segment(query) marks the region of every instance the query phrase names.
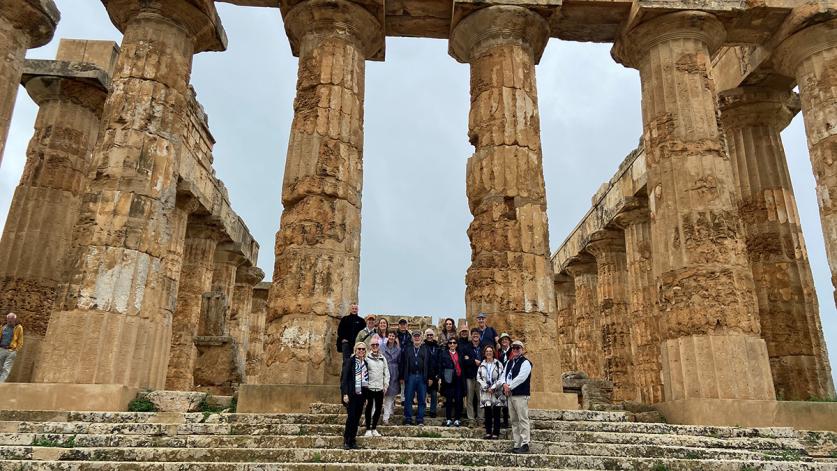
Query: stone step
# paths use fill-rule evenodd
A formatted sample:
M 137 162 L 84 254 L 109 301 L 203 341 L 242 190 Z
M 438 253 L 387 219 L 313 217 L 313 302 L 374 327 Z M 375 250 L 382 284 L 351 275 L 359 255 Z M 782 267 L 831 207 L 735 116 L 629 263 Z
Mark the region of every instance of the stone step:
M 0 460 L 0 471 L 12 470 L 41 471 L 93 471 L 97 470 L 114 471 L 304 471 L 308 470 L 327 471 L 340 471 L 345 470 L 370 471 L 473 471 L 474 467 L 470 466 L 395 464 L 359 463 L 236 463 L 229 462 L 217 463 L 189 462 L 157 462 L 153 463 L 119 462 L 107 461 L 103 462 L 27 461 Z M 480 471 L 506 471 L 507 467 L 481 467 Z M 536 471 L 537 468 L 518 467 L 516 471 Z M 586 471 L 581 469 L 573 470 L 566 467 L 565 471 Z
M 109 435 L 16 434 L 12 435 L 0 435 L 0 445 L 14 447 L 50 444 L 55 447 L 70 446 L 77 448 L 213 448 L 340 448 L 343 442 L 342 435 L 318 436 L 283 436 L 279 435 L 263 436 L 229 436 L 183 435 L 179 436 Z M 773 460 L 778 455 L 792 455 L 803 461 L 809 460 L 803 449 L 776 449 L 753 451 L 743 449 L 696 447 L 657 444 L 597 443 L 546 441 L 532 441 L 532 453 L 613 457 L 649 457 L 689 459 L 757 460 Z M 511 440 L 494 440 L 430 437 L 410 437 L 384 436 L 380 437 L 359 437 L 359 443 L 367 449 L 440 450 L 485 453 L 495 452 L 499 448 L 512 448 Z
M 567 410 L 553 410 L 531 409 L 529 412 L 530 419 L 537 420 L 589 421 L 614 422 L 626 422 L 628 416 L 626 412 L 616 411 Z M 319 415 L 324 414 L 328 415 L 333 414 L 345 415 L 346 409 L 340 404 L 314 403 L 310 407 L 310 413 Z M 403 417 L 403 408 L 399 405 L 394 408 L 393 417 Z M 444 407 L 439 407 L 436 413 L 440 416 L 444 416 Z M 418 412 L 414 405 L 413 410 L 414 415 Z
M 49 433 L 159 433 L 163 430 L 175 430 L 169 433 L 192 434 L 221 433 L 226 434 L 268 434 L 291 433 L 283 430 L 305 430 L 315 434 L 322 430 L 342 429 L 346 417 L 338 421 L 336 416 L 330 421 L 319 420 L 325 416 L 297 415 L 292 414 L 265 416 L 242 414 L 214 414 L 200 417 L 203 422 L 185 420 L 182 415 L 178 421 L 161 421 L 152 413 L 135 413 L 125 417 L 128 421 L 72 421 L 36 422 L 0 421 L 0 432 Z M 533 433 L 537 435 L 540 431 L 563 432 L 593 432 L 659 434 L 719 438 L 747 438 L 792 439 L 797 436 L 795 430 L 788 428 L 745 428 L 659 424 L 655 423 L 559 421 L 536 421 Z M 417 430 L 421 428 L 397 425 L 392 429 Z M 423 428 L 448 429 L 429 422 Z M 470 430 L 478 434 L 482 429 L 461 427 L 453 430 Z
M 83 437 L 133 437 L 137 440 L 144 441 L 167 437 L 271 437 L 279 435 L 292 436 L 342 436 L 343 427 L 335 425 L 310 427 L 304 426 L 247 427 L 243 428 L 222 424 L 189 424 L 177 425 L 155 424 L 117 424 L 43 423 L 14 428 L 7 427 L 4 433 L 0 433 L 0 445 L 31 445 L 34 436 L 43 437 L 64 442 L 67 437 L 76 435 L 77 446 L 98 446 L 94 445 L 80 445 Z M 654 445 L 663 446 L 701 448 L 719 448 L 739 450 L 805 450 L 799 441 L 792 439 L 750 438 L 721 438 L 684 435 L 668 435 L 654 434 L 537 430 L 532 433 L 532 441 L 553 443 Z M 480 429 L 437 427 L 400 427 L 380 427 L 379 431 L 386 437 L 481 439 L 484 431 Z M 509 430 L 501 430 L 501 439 L 512 438 Z
M 520 455 L 505 453 L 498 443 L 498 452 L 471 452 L 440 450 L 365 449 L 357 450 L 297 448 L 261 449 L 165 448 L 85 448 L 3 447 L 1 456 L 7 460 L 52 461 L 180 462 L 285 463 L 373 463 L 377 465 L 398 464 L 465 466 L 488 466 L 571 469 L 676 470 L 739 470 L 746 469 L 779 470 L 802 470 L 833 471 L 833 465 L 829 463 L 796 462 L 784 461 L 683 459 L 660 458 L 651 456 L 643 458 L 532 454 Z

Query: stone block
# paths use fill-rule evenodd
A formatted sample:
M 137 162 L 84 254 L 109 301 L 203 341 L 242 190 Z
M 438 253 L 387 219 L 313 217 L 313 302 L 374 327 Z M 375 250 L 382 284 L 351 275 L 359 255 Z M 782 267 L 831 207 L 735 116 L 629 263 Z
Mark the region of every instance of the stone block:
M 529 404 L 529 407 L 533 409 L 547 409 L 570 410 L 575 410 L 580 409 L 580 407 L 577 394 L 566 393 L 546 392 L 535 392 L 531 397 Z
M 137 397 L 146 399 L 153 403 L 158 412 L 194 412 L 198 411 L 198 406 L 208 397 L 207 393 L 191 391 L 153 391 L 145 393 L 140 393 Z
M 690 398 L 664 402 L 654 405 L 666 419 L 667 423 L 674 424 L 705 425 L 747 427 L 791 427 L 803 430 L 837 431 L 837 402 L 778 401 L 764 400 Z
M 239 391 L 237 412 L 242 413 L 307 413 L 312 403 L 324 403 L 339 404 L 341 400 L 339 386 L 333 385 L 270 384 L 272 385 L 242 385 Z
M 582 404 L 582 408 L 588 410 L 604 410 L 609 408 L 612 404 L 613 384 L 605 380 L 587 380 L 582 386 L 581 390 Z
M 0 387 L 0 397 L 4 398 L 2 409 L 9 410 L 90 411 L 127 411 L 128 404 L 137 396 L 138 389 L 119 384 L 76 384 L 54 383 L 2 383 Z

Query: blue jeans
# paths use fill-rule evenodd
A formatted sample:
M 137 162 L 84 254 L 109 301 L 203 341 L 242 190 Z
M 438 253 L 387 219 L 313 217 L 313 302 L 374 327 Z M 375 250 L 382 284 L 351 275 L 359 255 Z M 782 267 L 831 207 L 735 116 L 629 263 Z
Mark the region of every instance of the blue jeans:
M 404 408 L 405 420 L 412 420 L 412 401 L 415 393 L 418 395 L 418 401 L 417 422 L 421 424 L 424 420 L 426 395 L 427 386 L 426 382 L 421 374 L 412 374 L 407 377 L 405 384 L 406 394 Z
M 431 387 L 430 387 L 428 392 L 430 396 L 430 408 L 429 412 L 431 415 L 435 415 L 437 411 L 438 397 L 438 386 L 439 385 L 435 384 Z

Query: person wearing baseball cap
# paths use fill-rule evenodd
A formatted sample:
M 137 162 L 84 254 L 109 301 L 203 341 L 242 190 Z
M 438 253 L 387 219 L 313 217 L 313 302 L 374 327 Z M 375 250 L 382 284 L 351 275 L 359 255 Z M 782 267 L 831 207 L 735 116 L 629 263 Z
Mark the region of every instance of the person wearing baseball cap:
M 425 329 L 425 339 L 423 344 L 430 350 L 431 362 L 432 362 L 431 369 L 434 372 L 438 371 L 438 361 L 439 353 L 441 348 L 438 342 L 435 338 L 435 331 L 431 328 Z M 431 384 L 428 385 L 428 393 L 430 397 L 430 407 L 427 415 L 432 418 L 437 417 L 439 382 L 435 373 L 431 375 Z
M 504 378 L 503 391 L 507 397 L 514 443 L 511 453 L 529 453 L 530 434 L 529 407 L 531 375 L 532 366 L 531 361 L 525 357 L 525 347 L 522 341 L 516 339 L 512 344 L 512 354 L 503 373 Z
M 370 343 L 372 336 L 376 334 L 376 317 L 370 314 L 366 316 L 365 320 L 366 322 L 366 327 L 359 332 L 356 337 L 355 342 L 361 342 L 365 343 L 367 347 L 367 351 L 371 351 L 370 347 Z
M 405 347 L 402 353 L 402 360 L 400 366 L 399 378 L 406 391 L 404 403 L 404 425 L 413 425 L 412 406 L 413 398 L 417 395 L 418 403 L 418 408 L 415 425 L 423 425 L 426 405 L 426 396 L 427 388 L 432 383 L 431 379 L 434 375 L 432 358 L 428 346 L 422 344 L 422 332 L 416 329 L 412 334 L 412 344 Z
M 411 334 L 408 328 L 408 322 L 406 318 L 401 318 L 398 322 L 398 326 L 397 337 L 399 346 L 403 349 L 412 344 Z M 403 389 L 402 392 L 403 395 Z
M 478 329 L 480 333 L 480 344 L 481 348 L 488 346 L 496 347 L 498 340 L 498 335 L 495 329 L 487 325 L 486 314 L 482 312 L 480 312 L 477 317 Z

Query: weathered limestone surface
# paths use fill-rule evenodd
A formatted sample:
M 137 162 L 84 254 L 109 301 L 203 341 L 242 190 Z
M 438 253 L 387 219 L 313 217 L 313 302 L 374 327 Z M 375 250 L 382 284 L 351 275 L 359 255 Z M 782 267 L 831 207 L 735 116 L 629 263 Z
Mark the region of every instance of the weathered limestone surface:
M 262 384 L 260 371 L 263 363 L 264 344 L 265 336 L 265 322 L 267 314 L 267 302 L 269 290 L 271 282 L 260 282 L 253 288 L 251 309 L 250 310 L 250 330 L 248 346 L 246 358 L 246 365 L 245 376 L 248 384 Z
M 599 309 L 601 349 L 603 364 L 603 378 L 613 383 L 613 401 L 634 400 L 635 394 L 631 353 L 630 333 L 628 319 L 627 278 L 628 274 L 624 233 L 617 230 L 606 230 L 596 234 L 586 248 L 596 258 L 597 272 L 597 302 Z
M 600 310 L 598 304 L 598 294 L 597 280 L 598 268 L 594 258 L 586 253 L 582 253 L 565 265 L 564 269 L 574 279 L 575 295 L 574 318 L 574 352 L 576 370 L 580 371 L 593 378 L 603 378 L 603 367 L 601 337 L 599 332 L 600 320 Z
M 830 368 L 823 339 L 812 275 L 780 134 L 799 109 L 798 99 L 793 93 L 766 88 L 746 87 L 724 91 L 720 97 L 723 124 L 737 186 L 737 202 L 744 226 L 748 255 L 756 287 L 762 336 L 766 340 L 777 397 L 787 400 L 806 400 L 812 397 L 832 397 L 834 393 Z
M 194 389 L 216 395 L 231 395 L 243 381 L 244 375 L 244 362 L 238 354 L 239 349 L 232 337 L 224 335 L 222 336 L 199 336 L 195 338 L 195 345 L 197 349 L 197 356 L 195 361 L 194 378 Z
M 82 196 L 87 184 L 93 149 L 97 138 L 102 110 L 108 93 L 109 80 L 118 51 L 114 42 L 62 40 L 55 61 L 27 61 L 24 68 L 23 82 L 28 92 L 39 108 L 23 174 L 13 197 L 0 245 L 0 312 L 15 312 L 26 330 L 24 350 L 18 353 L 12 381 L 29 381 L 59 286 L 67 276 L 61 261 L 69 245 Z
M 689 11 L 663 15 L 640 24 L 629 31 L 614 48 L 614 56 L 623 63 L 639 69 L 642 82 L 644 137 L 647 165 L 654 271 L 657 282 L 663 346 L 663 369 L 666 399 L 705 398 L 775 399 L 766 347 L 761 339 L 753 280 L 749 269 L 740 215 L 734 202 L 735 188 L 728 155 L 719 131 L 714 84 L 709 75 L 710 57 L 725 38 L 725 28 L 714 15 Z M 723 358 L 740 358 L 732 365 Z
M 574 278 L 565 273 L 556 273 L 554 281 L 554 286 L 556 297 L 556 328 L 558 341 L 560 350 L 561 366 L 562 373 L 564 372 L 577 370 L 575 335 L 575 320 L 576 290 Z
M 193 388 L 193 372 L 197 355 L 194 339 L 197 334 L 202 310 L 203 294 L 211 290 L 213 275 L 215 250 L 221 235 L 217 227 L 200 220 L 194 220 L 186 227 L 185 244 L 182 267 L 183 272 L 186 276 L 181 277 L 177 294 L 176 309 L 173 316 L 172 327 L 171 348 L 165 384 L 166 389 L 187 391 Z
M 663 392 L 661 374 L 659 313 L 655 306 L 656 292 L 655 280 L 652 264 L 652 250 L 650 216 L 646 199 L 633 198 L 626 201 L 630 203 L 614 217 L 613 224 L 623 228 L 626 250 L 627 279 L 626 284 L 628 303 L 626 322 L 629 324 L 632 361 L 632 377 L 636 387 L 635 400 L 648 404 L 663 401 Z
M 12 114 L 24 66 L 24 58 L 27 49 L 43 46 L 51 40 L 60 17 L 58 10 L 52 0 L 4 0 L 0 6 L 0 67 L 0 162 L 2 162 L 6 140 L 8 135 Z
M 275 248 L 276 262 L 269 299 L 262 382 L 274 384 L 329 384 L 337 382 L 340 366 L 333 353 L 338 320 L 357 299 L 359 269 L 365 60 L 383 49 L 383 27 L 372 14 L 356 4 L 343 0 L 307 0 L 284 12 L 287 33 L 299 56 L 299 69 L 293 121 L 285 169 L 282 200 L 284 207 Z
M 257 267 L 240 266 L 237 270 L 228 327 L 229 333 L 236 341 L 239 347 L 239 357 L 246 362 L 250 342 L 251 324 L 253 320 L 251 316 L 252 311 L 253 293 L 255 286 L 261 282 L 264 277 L 264 271 Z
M 489 315 L 495 328 L 525 341 L 536 370 L 534 390 L 560 392 L 554 389 L 560 382 L 560 360 L 551 348 L 556 330 L 553 270 L 549 260 L 549 243 L 542 161 L 535 67 L 548 40 L 548 24 L 542 17 L 525 8 L 514 6 L 490 6 L 466 15 L 452 30 L 450 49 L 455 58 L 471 65 L 471 102 L 468 137 L 476 152 L 468 159 L 466 174 L 469 205 L 473 218 L 468 230 L 472 251 L 472 261 L 466 276 L 466 315 L 473 326 L 477 314 L 482 311 Z
M 837 30 L 837 18 L 805 28 L 786 39 L 778 48 L 774 60 L 780 72 L 795 79 L 799 87 L 811 161 L 816 182 L 819 207 L 827 254 L 832 275 L 832 283 L 835 287 L 835 302 L 837 302 L 837 202 L 831 201 L 837 198 L 837 167 L 833 164 L 837 156 L 837 128 L 834 124 L 837 120 Z
M 166 273 L 170 258 L 176 204 L 178 157 L 189 127 L 189 80 L 193 53 L 225 48 L 225 38 L 212 1 L 175 0 L 157 4 L 133 0 L 104 0 L 113 23 L 124 33 L 120 57 L 115 73 L 112 92 L 105 106 L 101 137 L 94 154 L 98 171 L 84 198 L 68 259 L 72 265 L 72 276 L 57 312 L 52 315 L 45 339 L 41 365 L 35 371 L 36 382 L 111 383 L 157 388 L 163 387 L 163 370 L 168 358 L 154 358 L 160 352 L 166 353 L 171 334 L 171 321 L 176 297 Z

